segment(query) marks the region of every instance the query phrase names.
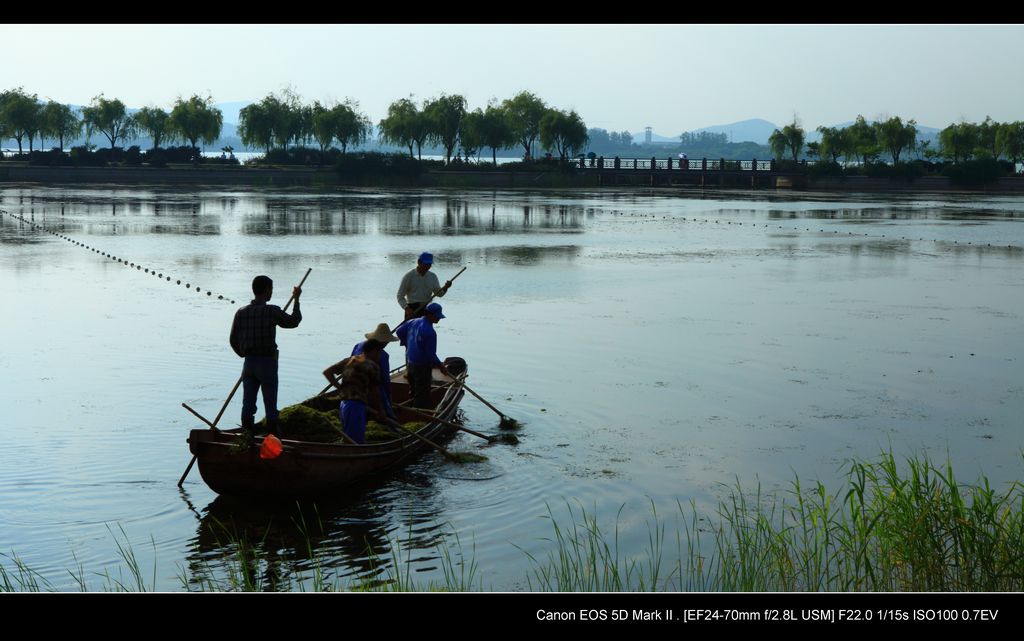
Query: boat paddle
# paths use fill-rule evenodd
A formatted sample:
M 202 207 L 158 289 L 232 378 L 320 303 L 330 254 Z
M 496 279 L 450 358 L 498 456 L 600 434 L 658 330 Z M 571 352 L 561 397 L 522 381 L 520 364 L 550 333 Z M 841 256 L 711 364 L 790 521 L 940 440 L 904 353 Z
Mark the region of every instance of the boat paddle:
M 448 450 L 414 431 L 407 430 L 399 423 L 388 417 L 378 417 L 376 419 L 396 433 L 413 436 L 425 443 L 439 452 L 449 460 L 460 464 L 470 462 L 477 462 L 487 460 L 486 456 L 470 453 L 462 453 L 454 454 Z
M 460 379 L 460 385 L 493 411 L 498 414 L 501 418 L 499 425 L 500 429 L 515 429 L 520 427 L 519 423 L 514 419 L 505 415 L 477 393 L 464 382 L 464 379 Z
M 491 435 L 491 436 L 476 431 L 456 423 L 442 419 L 424 411 L 409 407 L 403 408 L 411 413 L 443 424 L 456 429 L 461 430 L 486 440 L 491 443 L 499 441 L 511 444 L 517 444 L 519 439 L 512 434 Z
M 217 415 L 212 423 L 208 421 L 191 408 L 182 402 L 183 407 L 201 419 L 215 431 L 217 431 L 217 425 L 228 405 L 237 391 L 242 382 L 241 375 L 233 387 Z M 177 486 L 182 487 L 184 481 L 198 457 L 194 454 L 183 474 L 179 480 Z M 310 266 L 297 287 L 301 288 L 310 273 L 312 268 Z M 294 290 L 292 295 L 287 302 L 282 311 L 287 311 L 294 299 Z

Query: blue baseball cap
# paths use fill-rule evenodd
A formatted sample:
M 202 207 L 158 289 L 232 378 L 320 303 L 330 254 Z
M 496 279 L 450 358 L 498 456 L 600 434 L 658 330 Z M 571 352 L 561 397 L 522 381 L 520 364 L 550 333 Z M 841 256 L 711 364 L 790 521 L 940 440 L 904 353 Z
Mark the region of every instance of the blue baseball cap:
M 431 265 L 433 261 L 433 257 L 431 253 L 427 252 L 422 252 L 418 258 L 418 262 L 428 265 Z
M 425 312 L 435 316 L 439 319 L 447 318 L 442 312 L 442 306 L 437 303 L 430 303 L 425 307 Z

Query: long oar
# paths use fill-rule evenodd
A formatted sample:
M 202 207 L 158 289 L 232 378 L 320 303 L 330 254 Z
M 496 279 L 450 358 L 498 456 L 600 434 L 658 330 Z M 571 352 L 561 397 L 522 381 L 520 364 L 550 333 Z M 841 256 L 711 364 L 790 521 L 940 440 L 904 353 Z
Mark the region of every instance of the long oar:
M 459 424 L 442 419 L 426 412 L 411 408 L 405 407 L 404 409 L 411 413 L 466 432 L 486 440 L 491 443 L 500 441 L 512 444 L 518 443 L 518 439 L 514 435 L 510 434 L 496 435 L 490 436 L 476 431 Z
M 519 427 L 519 423 L 514 419 L 505 415 L 496 408 L 467 385 L 466 385 L 463 379 L 461 386 L 501 417 L 499 427 L 503 429 L 514 429 Z
M 212 424 L 182 402 L 182 404 L 185 408 L 208 424 L 213 430 L 217 430 L 216 426 L 223 414 L 242 382 L 241 375 L 233 387 Z M 194 454 L 183 474 L 179 480 L 177 486 L 181 487 L 185 479 L 192 468 L 198 456 Z M 300 289 L 311 272 L 310 266 L 298 285 Z M 287 311 L 294 299 L 294 290 L 292 294 L 282 311 Z
M 384 416 L 383 424 L 387 426 L 397 433 L 411 435 L 425 443 L 439 452 L 452 462 L 459 463 L 472 462 L 485 460 L 488 458 L 482 455 L 467 453 L 453 454 L 448 450 L 414 431 L 408 431 L 395 421 Z M 377 421 L 381 421 L 380 416 Z

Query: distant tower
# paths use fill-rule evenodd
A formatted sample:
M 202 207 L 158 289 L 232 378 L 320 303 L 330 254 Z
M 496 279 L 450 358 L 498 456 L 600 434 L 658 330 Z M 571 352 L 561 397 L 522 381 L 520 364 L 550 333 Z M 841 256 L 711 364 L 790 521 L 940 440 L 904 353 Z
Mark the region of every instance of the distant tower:
M 652 143 L 652 127 L 648 126 L 646 127 L 645 128 L 645 143 L 648 144 Z

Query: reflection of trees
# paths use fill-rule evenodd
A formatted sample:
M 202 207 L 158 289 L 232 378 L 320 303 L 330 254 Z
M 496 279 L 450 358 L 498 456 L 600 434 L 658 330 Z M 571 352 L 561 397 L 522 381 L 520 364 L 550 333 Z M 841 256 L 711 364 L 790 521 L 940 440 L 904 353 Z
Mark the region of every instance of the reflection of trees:
M 389 212 L 380 218 L 380 233 L 387 235 L 480 235 L 529 232 L 543 230 L 549 230 L 574 233 L 582 231 L 586 212 L 582 206 L 556 205 L 535 206 L 514 204 L 488 204 L 462 199 L 451 199 L 438 204 L 444 207 L 430 208 L 417 207 L 407 213 Z
M 482 249 L 480 259 L 484 261 L 492 261 L 504 264 L 525 265 L 535 265 L 547 261 L 574 261 L 580 254 L 581 247 L 572 245 L 542 247 L 530 246 L 496 247 Z
M 102 236 L 144 234 L 218 235 L 238 216 L 240 231 L 243 235 L 270 236 L 297 235 L 443 235 L 448 236 L 543 232 L 576 233 L 582 231 L 587 212 L 584 207 L 564 202 L 544 202 L 533 204 L 517 195 L 483 199 L 398 193 L 383 195 L 372 193 L 318 195 L 248 192 L 226 195 L 222 191 L 207 194 L 160 188 L 154 189 L 56 190 L 43 193 L 27 190 L 7 194 L 6 200 L 15 200 L 25 211 L 32 206 L 39 223 L 51 228 L 67 220 L 66 234 L 78 231 Z
M 335 211 L 322 207 L 315 211 L 304 208 L 294 210 L 286 206 L 279 206 L 273 209 L 268 208 L 264 214 L 247 217 L 242 224 L 241 233 L 247 235 L 266 235 L 270 236 L 291 235 L 358 235 L 370 233 L 368 216 L 351 213 L 345 210 Z
M 436 563 L 439 557 L 437 547 L 444 544 L 443 507 L 438 504 L 433 477 L 428 474 L 406 471 L 383 487 L 351 487 L 344 497 L 325 500 L 294 502 L 246 501 L 219 496 L 203 510 L 183 568 L 184 578 L 192 588 L 228 587 L 233 579 L 264 589 L 295 589 L 300 574 L 307 582 L 319 571 L 327 584 L 356 585 L 363 582 L 384 581 L 394 573 L 393 543 L 401 553 L 401 560 L 416 563 Z

